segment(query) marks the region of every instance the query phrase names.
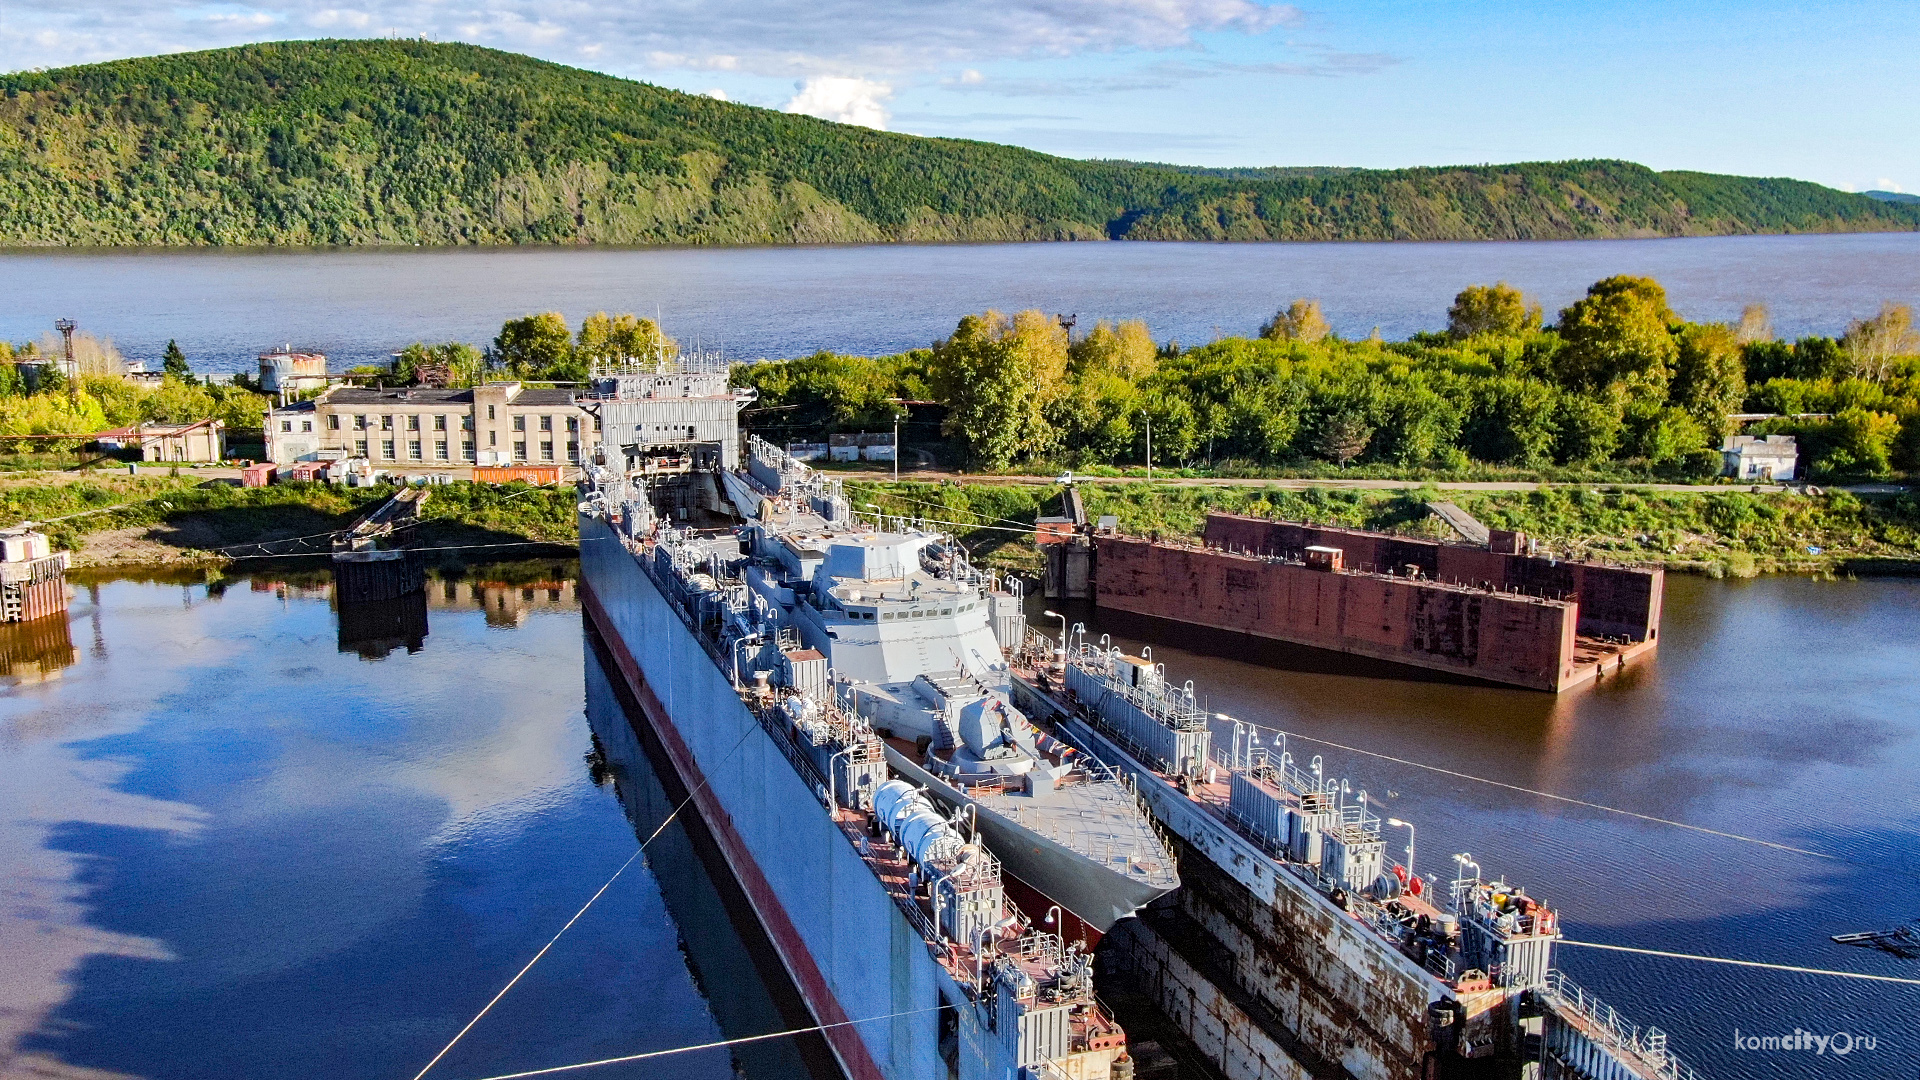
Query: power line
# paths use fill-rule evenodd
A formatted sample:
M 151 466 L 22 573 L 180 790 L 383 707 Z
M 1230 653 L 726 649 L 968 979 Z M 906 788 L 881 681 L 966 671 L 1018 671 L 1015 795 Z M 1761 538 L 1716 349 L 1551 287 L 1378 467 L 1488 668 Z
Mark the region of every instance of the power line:
M 1666 951 L 1561 939 L 1557 944 L 1653 956 L 1724 964 L 1806 974 L 1823 975 L 1920 986 L 1920 979 L 1786 965 Z
M 1477 776 L 1441 767 L 1250 722 L 1219 714 L 1223 720 L 1245 724 L 1260 731 L 1265 731 L 1452 777 L 1476 782 L 1563 803 L 1601 811 L 1798 854 L 1847 863 L 1854 862 L 1843 857 L 1750 836 L 1641 813 Z
M 532 958 L 412 1079 L 421 1080 L 547 953 L 559 939 L 584 914 L 667 827 L 708 783 L 705 776 L 614 873 Z M 727 761 L 757 728 L 749 725 L 741 737 L 719 761 Z
M 712 1042 L 580 1063 L 491 1076 L 480 1080 L 516 1080 L 608 1065 L 634 1062 L 710 1049 L 741 1045 L 831 1029 L 938 1011 L 942 1005 L 858 1019 L 787 1030 L 759 1035 Z

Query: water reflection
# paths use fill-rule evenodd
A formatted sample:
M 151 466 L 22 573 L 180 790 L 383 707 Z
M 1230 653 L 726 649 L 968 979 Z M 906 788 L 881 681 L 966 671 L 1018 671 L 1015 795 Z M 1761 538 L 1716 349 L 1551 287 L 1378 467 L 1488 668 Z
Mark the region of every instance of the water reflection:
M 580 765 L 589 730 L 581 709 L 579 621 L 542 598 L 504 635 L 476 604 L 433 612 L 433 648 L 371 664 L 331 649 L 340 631 L 324 589 L 286 578 L 218 583 L 101 581 L 69 617 L 95 623 L 100 651 L 87 650 L 61 679 L 0 690 L 0 874 L 8 884 L 0 916 L 0 1076 L 290 1080 L 318 1075 L 372 1080 L 418 1070 L 634 850 L 633 826 Z M 636 865 L 443 1064 L 448 1076 L 488 1075 L 715 1040 L 722 1031 L 705 997 L 742 992 L 712 972 L 697 977 L 651 871 Z M 680 1058 L 627 1076 L 713 1078 L 735 1074 L 724 1053 Z
M 64 670 L 79 661 L 79 652 L 74 646 L 67 613 L 63 612 L 28 622 L 0 623 L 0 685 L 9 686 L 37 683 L 58 678 Z
M 423 592 L 415 592 L 395 599 L 357 602 L 340 602 L 336 610 L 338 625 L 338 652 L 356 652 L 363 660 L 382 660 L 396 649 L 403 648 L 410 654 L 420 652 L 429 633 L 427 600 Z
M 686 961 L 698 985 L 708 989 L 710 1005 L 725 1037 L 735 1038 L 812 1025 L 807 1012 L 698 815 L 689 807 L 652 841 L 646 857 L 677 928 Z M 638 837 L 645 840 L 686 800 L 686 790 L 667 772 L 662 753 L 642 743 L 639 705 L 610 682 L 604 647 L 589 630 L 585 664 L 587 716 L 595 737 L 587 765 L 595 783 L 610 783 Z M 747 1044 L 729 1049 L 737 1075 L 760 1080 L 815 1077 L 821 1080 L 840 1075 L 823 1040 L 817 1035 Z

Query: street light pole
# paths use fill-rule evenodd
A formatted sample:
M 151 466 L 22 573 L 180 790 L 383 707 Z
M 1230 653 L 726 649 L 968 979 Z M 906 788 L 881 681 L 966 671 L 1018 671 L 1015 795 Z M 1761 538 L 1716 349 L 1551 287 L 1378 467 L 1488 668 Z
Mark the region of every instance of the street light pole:
M 899 431 L 900 419 L 897 413 L 894 418 L 893 431 L 893 480 L 897 483 L 899 479 L 899 472 L 900 450 Z
M 1409 840 L 1407 850 L 1407 860 L 1406 864 L 1410 880 L 1414 875 L 1414 848 L 1415 828 L 1411 823 L 1395 818 L 1388 818 L 1386 823 L 1390 826 L 1407 828 L 1409 832 Z
M 1065 616 L 1051 610 L 1045 610 L 1044 616 L 1060 619 L 1062 627 L 1062 635 L 1060 642 L 1059 655 L 1062 663 L 1065 663 L 1067 651 L 1068 624 Z

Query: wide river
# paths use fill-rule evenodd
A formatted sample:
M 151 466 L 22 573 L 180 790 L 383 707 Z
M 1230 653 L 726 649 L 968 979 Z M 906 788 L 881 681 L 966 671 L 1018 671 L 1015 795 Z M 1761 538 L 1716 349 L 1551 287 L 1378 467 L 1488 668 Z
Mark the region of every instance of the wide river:
M 434 583 L 418 607 L 335 610 L 324 585 L 241 579 L 228 587 L 119 579 L 81 588 L 66 619 L 0 630 L 0 1021 L 0 1077 L 390 1080 L 414 1075 L 672 812 L 673 800 L 649 768 L 583 639 L 571 584 L 521 571 L 510 584 Z M 1827 936 L 1920 917 L 1920 640 L 1920 583 L 1671 578 L 1658 658 L 1599 686 L 1560 696 L 1331 672 L 1286 651 L 1108 619 L 1103 631 L 1145 646 L 1221 712 L 1433 769 L 1291 740 L 1417 828 L 1416 867 L 1439 875 L 1461 851 L 1562 910 L 1568 939 L 1920 979 L 1920 963 L 1830 943 Z M 758 1034 L 797 1026 L 791 996 L 707 858 L 697 823 L 677 819 L 431 1075 L 460 1080 Z M 1920 987 L 1562 947 L 1557 965 L 1641 1024 L 1659 1025 L 1703 1075 L 1731 1080 L 1826 1076 L 1912 1079 L 1920 1059 Z M 817 1047 L 776 1040 L 593 1071 L 600 1076 L 798 1078 L 818 1073 Z M 1878 1047 L 1843 1057 L 1733 1050 L 1734 1033 L 1793 1031 L 1873 1035 Z M 1652 817 L 1754 838 L 1758 843 L 1648 820 Z M 1065 610 L 1102 633 L 1093 611 Z
M 413 341 L 488 342 L 506 317 L 558 309 L 573 323 L 597 310 L 659 314 L 679 340 L 716 348 L 732 359 L 798 356 L 820 350 L 877 355 L 921 346 L 950 333 L 960 315 L 993 307 L 1078 315 L 1084 328 L 1097 318 L 1143 318 L 1158 339 L 1197 344 L 1219 336 L 1248 334 L 1297 296 L 1319 298 L 1338 333 L 1362 337 L 1376 327 L 1390 340 L 1444 327 L 1449 300 L 1465 285 L 1505 280 L 1526 290 L 1554 312 L 1607 274 L 1646 274 L 1663 281 L 1681 315 L 1695 320 L 1735 320 L 1747 303 L 1766 303 L 1782 336 L 1841 333 L 1849 320 L 1873 314 L 1885 300 L 1920 305 L 1920 233 L 1560 242 L 1203 244 L 1133 243 L 693 249 L 439 249 L 313 252 L 0 252 L 0 339 L 18 342 L 49 334 L 57 317 L 114 339 L 130 357 L 156 361 L 168 340 L 176 339 L 200 371 L 250 370 L 259 351 L 284 344 L 329 353 L 338 368 L 381 358 Z

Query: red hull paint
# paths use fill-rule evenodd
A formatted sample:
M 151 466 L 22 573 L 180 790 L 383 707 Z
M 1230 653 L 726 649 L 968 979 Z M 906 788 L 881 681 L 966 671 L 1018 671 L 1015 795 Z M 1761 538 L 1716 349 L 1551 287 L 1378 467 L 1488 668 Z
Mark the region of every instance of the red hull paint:
M 850 1019 L 838 1002 L 799 933 L 712 790 L 665 709 L 651 689 L 587 580 L 579 581 L 578 594 L 583 607 L 599 629 L 623 679 L 638 702 L 715 839 L 786 968 L 818 1023 L 845 1025 Z M 884 1074 L 852 1026 L 830 1027 L 822 1033 L 852 1080 L 885 1080 Z
M 1007 893 L 1021 913 L 1027 917 L 1035 930 L 1058 934 L 1064 943 L 1083 942 L 1090 951 L 1103 937 L 1102 933 L 1043 893 L 1006 870 L 1003 865 L 1002 872 L 1003 883 Z M 1051 907 L 1060 906 L 1061 914 L 1056 920 L 1058 925 L 1048 926 L 1043 922 Z

